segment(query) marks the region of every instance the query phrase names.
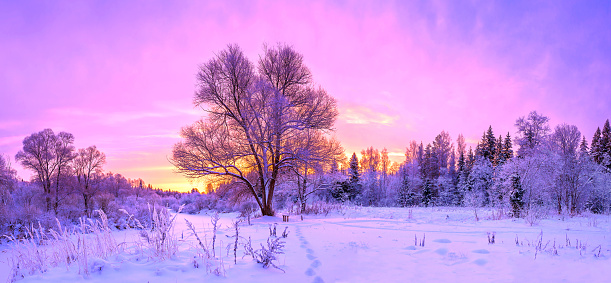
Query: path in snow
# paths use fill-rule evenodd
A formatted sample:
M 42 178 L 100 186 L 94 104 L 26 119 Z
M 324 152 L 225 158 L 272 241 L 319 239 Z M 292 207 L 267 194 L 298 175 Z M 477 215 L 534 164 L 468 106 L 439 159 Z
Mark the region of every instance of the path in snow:
M 313 249 L 310 247 L 309 243 L 303 235 L 301 231 L 301 227 L 297 225 L 296 228 L 296 234 L 301 244 L 300 247 L 305 249 L 307 259 L 311 261 L 310 267 L 306 270 L 305 274 L 308 276 L 314 276 L 316 275 L 316 271 L 321 265 L 320 261 L 315 254 Z M 321 283 L 325 281 L 319 276 L 316 276 L 313 282 L 316 283 Z

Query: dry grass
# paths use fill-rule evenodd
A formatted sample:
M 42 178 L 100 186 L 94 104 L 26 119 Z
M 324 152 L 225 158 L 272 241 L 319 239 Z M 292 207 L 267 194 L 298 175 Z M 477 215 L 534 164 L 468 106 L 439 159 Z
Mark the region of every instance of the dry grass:
M 37 227 L 31 226 L 27 228 L 27 237 L 20 239 L 10 236 L 6 236 L 13 245 L 9 261 L 11 265 L 11 271 L 9 282 L 13 282 L 28 275 L 46 272 L 48 269 L 64 265 L 67 269 L 73 264 L 77 264 L 79 274 L 89 276 L 90 270 L 88 259 L 93 258 L 106 258 L 119 252 L 119 247 L 111 233 L 106 215 L 102 210 L 96 211 L 100 218 L 95 220 L 90 219 L 86 222 L 81 220 L 79 231 L 62 227 L 61 223 L 56 219 L 57 230 L 52 229 L 46 230 L 40 225 Z

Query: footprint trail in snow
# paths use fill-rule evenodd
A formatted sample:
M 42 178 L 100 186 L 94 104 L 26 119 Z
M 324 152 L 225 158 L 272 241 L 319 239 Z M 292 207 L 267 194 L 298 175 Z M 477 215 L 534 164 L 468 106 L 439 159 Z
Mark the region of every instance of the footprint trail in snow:
M 316 269 L 322 265 L 322 264 L 315 254 L 314 251 L 310 248 L 309 243 L 305 238 L 301 232 L 300 226 L 296 226 L 296 233 L 301 243 L 300 247 L 306 250 L 306 256 L 311 262 L 309 268 L 304 272 L 308 276 L 316 276 L 313 280 L 314 283 L 321 283 L 325 281 L 321 277 L 316 275 Z

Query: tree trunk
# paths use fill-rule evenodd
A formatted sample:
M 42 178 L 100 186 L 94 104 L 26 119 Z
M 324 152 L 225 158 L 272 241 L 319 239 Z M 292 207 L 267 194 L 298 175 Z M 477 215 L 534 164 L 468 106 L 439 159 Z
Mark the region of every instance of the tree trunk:
M 88 204 L 89 202 L 89 198 L 87 194 L 83 193 L 82 196 L 83 196 L 84 204 L 84 211 L 85 215 L 89 216 L 89 208 Z
M 46 206 L 46 210 L 47 212 L 51 211 L 52 207 L 51 200 L 51 195 L 50 190 L 45 189 L 45 194 Z
M 272 206 L 270 202 L 267 202 L 269 203 L 265 203 L 262 208 L 261 206 L 261 211 L 263 216 L 274 216 L 275 214 L 273 210 Z
M 55 194 L 54 211 L 54 212 L 57 217 L 58 213 L 59 202 L 59 181 L 58 179 L 58 183 L 56 187 Z
M 51 189 L 51 185 L 50 181 L 46 181 L 48 182 L 43 182 L 45 198 L 46 202 L 46 210 L 47 212 L 51 211 L 52 207 Z M 47 179 L 50 180 L 50 178 Z

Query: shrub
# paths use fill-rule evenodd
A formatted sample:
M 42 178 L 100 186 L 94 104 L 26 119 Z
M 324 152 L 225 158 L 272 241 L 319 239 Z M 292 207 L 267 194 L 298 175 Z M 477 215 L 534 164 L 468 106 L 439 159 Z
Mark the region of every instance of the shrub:
M 256 250 L 252 249 L 252 243 L 250 237 L 249 237 L 247 242 L 244 245 L 245 255 L 250 255 L 257 263 L 261 263 L 265 269 L 271 266 L 284 272 L 285 271 L 274 264 L 277 259 L 277 255 L 284 254 L 284 243 L 283 238 L 278 237 L 278 238 L 270 236 L 267 240 L 267 246 L 265 246 L 261 243 L 261 248 Z

